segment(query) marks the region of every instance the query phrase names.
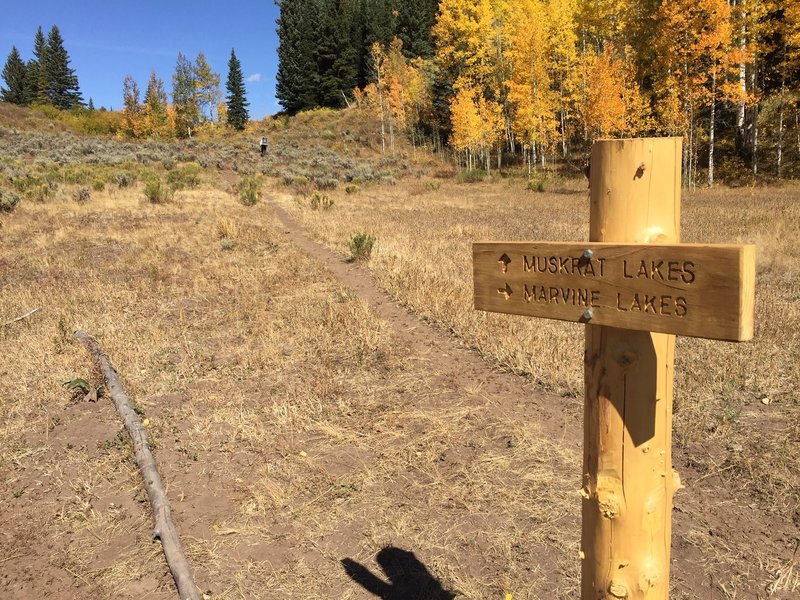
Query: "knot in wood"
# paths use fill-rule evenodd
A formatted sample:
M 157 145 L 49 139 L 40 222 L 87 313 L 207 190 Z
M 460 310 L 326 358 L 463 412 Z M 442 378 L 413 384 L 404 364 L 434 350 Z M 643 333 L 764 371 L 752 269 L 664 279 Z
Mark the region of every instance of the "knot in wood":
M 612 520 L 619 516 L 621 511 L 622 499 L 624 495 L 621 482 L 617 477 L 608 475 L 598 475 L 597 488 L 596 492 L 599 512 L 606 519 Z
M 617 360 L 618 364 L 624 369 L 628 368 L 637 362 L 639 357 L 635 352 L 627 351 L 623 351 L 618 355 Z
M 628 597 L 628 589 L 626 585 L 622 583 L 616 582 L 612 582 L 609 588 L 610 595 L 614 598 L 623 599 Z

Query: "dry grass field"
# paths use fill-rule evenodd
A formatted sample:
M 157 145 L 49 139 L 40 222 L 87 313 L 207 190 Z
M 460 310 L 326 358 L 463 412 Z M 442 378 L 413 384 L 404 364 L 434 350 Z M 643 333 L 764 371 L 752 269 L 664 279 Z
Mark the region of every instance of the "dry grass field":
M 176 594 L 158 544 L 152 543 L 150 513 L 128 439 L 108 398 L 88 404 L 61 384 L 78 376 L 99 383 L 87 353 L 72 337 L 77 327 L 91 332 L 106 349 L 148 429 L 195 578 L 207 598 L 505 600 L 577 597 L 583 326 L 475 312 L 471 306 L 471 242 L 492 239 L 582 240 L 588 235 L 587 190 L 583 181 L 551 182 L 546 193 L 529 192 L 518 179 L 468 185 L 421 175 L 435 160 L 400 162 L 369 167 L 368 151 L 351 152 L 352 185 L 332 184 L 320 192 L 334 202 L 312 207 L 311 188 L 330 180 L 330 164 L 316 174 L 314 158 L 264 185 L 264 201 L 245 207 L 236 192 L 241 175 L 260 171 L 254 162 L 232 172 L 225 152 L 201 169 L 173 165 L 164 148 L 153 146 L 149 164 L 85 165 L 88 185 L 69 169 L 23 157 L 0 164 L 7 172 L 31 174 L 27 194 L 13 212 L 0 212 L 0 584 L 4 598 L 172 598 Z M 800 537 L 800 399 L 794 385 L 800 375 L 800 266 L 800 186 L 702 191 L 684 197 L 684 242 L 756 242 L 759 251 L 755 341 L 741 345 L 679 338 L 676 371 L 676 465 L 688 487 L 676 496 L 672 598 L 792 599 L 800 593 L 795 551 Z M 171 171 L 198 178 L 159 204 L 146 200 L 147 178 L 169 179 Z M 347 265 L 348 243 L 356 231 L 376 236 L 371 261 Z M 276 164 L 292 163 L 301 146 L 277 133 Z M 281 218 L 280 208 L 332 252 L 317 247 Z M 404 308 L 374 289 L 372 278 Z M 41 309 L 24 320 L 3 324 L 35 308 Z
M 537 431 L 535 422 L 518 420 L 521 397 L 495 401 L 479 379 L 459 377 L 460 364 L 449 364 L 393 331 L 366 303 L 328 276 L 323 265 L 292 246 L 266 206 L 245 207 L 212 186 L 178 193 L 171 204 L 147 203 L 140 187 L 96 193 L 87 204 L 65 199 L 43 204 L 25 203 L 3 219 L 0 282 L 3 321 L 38 307 L 42 311 L 0 330 L 3 425 L 0 434 L 3 509 L 0 578 L 5 597 L 172 598 L 172 583 L 157 545 L 150 542 L 149 511 L 131 455 L 131 446 L 107 398 L 96 404 L 79 402 L 61 383 L 76 377 L 94 378 L 87 353 L 71 337 L 77 327 L 90 331 L 105 347 L 145 419 L 198 583 L 213 598 L 370 598 L 349 576 L 341 561 L 348 558 L 383 575 L 372 559 L 385 546 L 415 553 L 431 572 L 431 597 L 495 598 L 511 590 L 519 598 L 566 597 L 576 584 L 576 519 L 578 502 L 571 480 L 559 481 L 561 472 L 576 470 L 575 454 Z
M 529 193 L 519 181 L 467 184 L 420 178 L 391 187 L 371 188 L 355 194 L 332 192 L 335 210 L 312 210 L 307 198 L 282 194 L 282 205 L 320 240 L 343 256 L 348 254 L 347 242 L 355 231 L 365 231 L 377 238 L 370 267 L 383 288 L 416 312 L 454 332 L 497 365 L 528 377 L 545 389 L 569 396 L 583 394 L 583 326 L 559 322 L 480 313 L 472 310 L 471 243 L 482 240 L 584 240 L 588 238 L 588 191 L 584 182 L 565 182 L 549 193 Z M 758 258 L 755 341 L 739 345 L 691 338 L 679 338 L 676 363 L 676 431 L 678 443 L 691 448 L 691 457 L 709 473 L 723 472 L 733 488 L 745 488 L 759 498 L 762 507 L 800 524 L 800 397 L 796 385 L 800 374 L 800 186 L 790 185 L 778 188 L 719 189 L 689 193 L 683 200 L 682 230 L 683 242 L 756 243 Z

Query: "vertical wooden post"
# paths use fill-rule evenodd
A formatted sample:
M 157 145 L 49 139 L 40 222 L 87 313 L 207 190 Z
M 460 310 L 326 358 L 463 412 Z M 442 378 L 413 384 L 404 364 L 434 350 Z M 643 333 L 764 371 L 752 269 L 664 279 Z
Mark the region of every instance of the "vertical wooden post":
M 587 325 L 585 348 L 585 402 L 582 524 L 582 600 L 615 599 L 664 600 L 668 598 L 672 499 L 675 486 L 671 455 L 674 336 L 591 325 Z M 681 138 L 675 138 L 598 141 L 592 148 L 590 180 L 591 186 L 590 242 L 679 243 L 681 164 Z

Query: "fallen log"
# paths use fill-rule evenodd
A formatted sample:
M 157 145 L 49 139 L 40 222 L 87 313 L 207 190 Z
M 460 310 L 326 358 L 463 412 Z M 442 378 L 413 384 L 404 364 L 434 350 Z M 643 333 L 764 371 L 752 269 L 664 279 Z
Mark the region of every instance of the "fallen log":
M 86 345 L 105 381 L 106 387 L 116 407 L 133 442 L 135 459 L 140 470 L 153 512 L 154 525 L 153 538 L 161 541 L 165 557 L 177 587 L 181 600 L 202 600 L 194 582 L 188 562 L 185 557 L 176 529 L 172 520 L 170 506 L 153 456 L 148 443 L 147 435 L 141 420 L 134 410 L 124 389 L 107 355 L 95 340 L 86 331 L 78 330 L 74 336 Z

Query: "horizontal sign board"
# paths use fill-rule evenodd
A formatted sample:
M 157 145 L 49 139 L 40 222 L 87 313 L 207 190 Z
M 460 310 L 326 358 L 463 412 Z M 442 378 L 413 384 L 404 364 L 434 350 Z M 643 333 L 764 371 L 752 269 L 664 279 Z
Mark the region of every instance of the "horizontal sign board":
M 744 341 L 751 339 L 753 334 L 755 247 L 751 245 L 715 245 L 699 244 L 653 245 L 598 243 L 506 242 L 482 242 L 473 244 L 474 294 L 475 308 L 480 310 L 588 323 L 630 329 L 725 340 Z

